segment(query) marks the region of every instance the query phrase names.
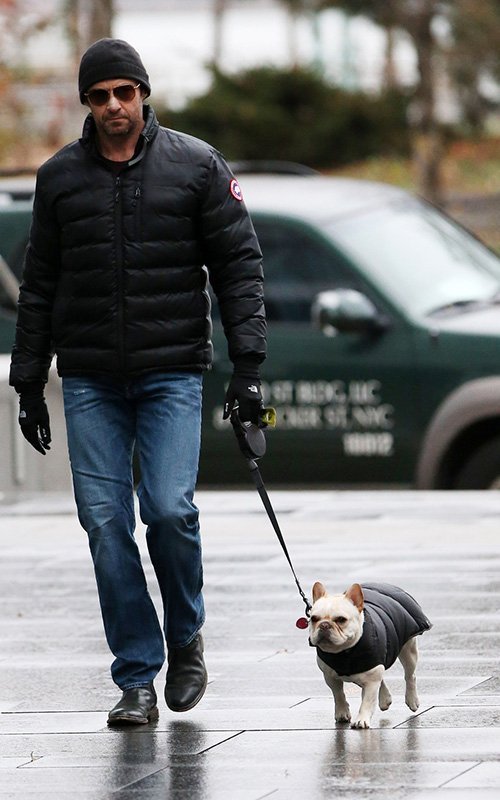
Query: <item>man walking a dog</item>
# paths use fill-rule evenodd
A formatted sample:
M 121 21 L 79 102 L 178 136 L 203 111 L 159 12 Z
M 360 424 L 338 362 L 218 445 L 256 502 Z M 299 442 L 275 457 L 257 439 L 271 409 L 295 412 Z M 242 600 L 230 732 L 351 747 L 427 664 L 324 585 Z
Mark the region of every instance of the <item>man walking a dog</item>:
M 209 144 L 159 126 L 152 108 L 143 102 L 150 94 L 149 78 L 138 52 L 123 40 L 101 39 L 84 52 L 79 69 L 79 99 L 90 108 L 81 139 L 66 146 L 39 169 L 31 230 L 19 300 L 18 321 L 9 380 L 20 396 L 19 422 L 25 438 L 44 455 L 52 439 L 43 389 L 54 352 L 62 379 L 68 442 L 78 517 L 88 534 L 107 641 L 114 656 L 112 678 L 124 694 L 109 714 L 109 724 L 145 723 L 158 715 L 153 681 L 165 661 L 164 640 L 169 657 L 164 699 L 172 711 L 187 711 L 200 701 L 208 682 L 200 630 L 204 621 L 202 564 L 198 512 L 193 502 L 200 448 L 202 376 L 212 361 L 210 310 L 206 273 L 216 294 L 234 371 L 225 397 L 225 418 L 237 401 L 241 419 L 256 422 L 261 404 L 259 365 L 265 357 L 265 321 L 263 303 L 261 254 L 238 184 L 221 155 Z M 164 603 L 161 625 L 149 594 L 135 538 L 132 463 L 134 447 L 139 457 L 142 478 L 138 489 L 141 520 L 147 525 L 146 540 Z

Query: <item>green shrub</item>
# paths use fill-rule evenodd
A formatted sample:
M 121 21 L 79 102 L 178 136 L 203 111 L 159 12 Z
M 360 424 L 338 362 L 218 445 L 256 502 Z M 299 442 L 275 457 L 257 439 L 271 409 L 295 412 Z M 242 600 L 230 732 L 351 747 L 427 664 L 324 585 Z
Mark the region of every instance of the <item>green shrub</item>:
M 261 67 L 229 76 L 214 70 L 212 86 L 207 93 L 190 101 L 182 111 L 159 110 L 161 124 L 181 130 L 208 141 L 219 149 L 230 159 L 279 159 L 297 161 L 319 169 L 345 164 L 377 154 L 406 155 L 410 146 L 406 118 L 406 99 L 399 93 L 376 95 L 347 92 L 332 86 L 311 70 L 282 70 L 271 67 Z

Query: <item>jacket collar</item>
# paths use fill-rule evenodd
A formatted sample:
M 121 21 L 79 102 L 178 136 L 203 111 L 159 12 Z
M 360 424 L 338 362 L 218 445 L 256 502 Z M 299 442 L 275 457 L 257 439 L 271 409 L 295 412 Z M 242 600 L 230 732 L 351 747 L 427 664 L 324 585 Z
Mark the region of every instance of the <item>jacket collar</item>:
M 145 124 L 140 136 L 143 141 L 143 146 L 139 148 L 139 152 L 128 164 L 134 163 L 142 157 L 144 153 L 146 145 L 153 140 L 157 133 L 159 128 L 159 124 L 152 106 L 146 105 L 143 108 Z M 84 121 L 82 133 L 80 140 L 81 145 L 88 151 L 94 155 L 99 155 L 95 143 L 95 135 L 96 131 L 95 124 L 92 114 L 89 113 Z

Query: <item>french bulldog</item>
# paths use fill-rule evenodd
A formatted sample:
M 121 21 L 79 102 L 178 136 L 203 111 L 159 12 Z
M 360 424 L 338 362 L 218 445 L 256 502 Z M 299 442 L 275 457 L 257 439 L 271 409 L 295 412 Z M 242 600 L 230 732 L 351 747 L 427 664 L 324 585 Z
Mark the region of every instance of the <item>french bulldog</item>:
M 385 672 L 398 657 L 403 667 L 406 686 L 405 702 L 413 712 L 419 708 L 415 674 L 418 658 L 416 636 L 431 628 L 431 624 L 417 602 L 403 590 L 390 584 L 353 584 L 344 594 L 330 595 L 320 581 L 313 585 L 313 605 L 310 612 L 309 627 L 309 644 L 317 649 L 317 662 L 334 697 L 335 722 L 350 723 L 352 728 L 369 728 L 378 698 L 379 708 L 383 711 L 390 707 L 392 698 L 384 680 Z M 358 714 L 352 722 L 350 710 L 343 688 L 343 682 L 351 682 L 361 687 L 362 697 Z

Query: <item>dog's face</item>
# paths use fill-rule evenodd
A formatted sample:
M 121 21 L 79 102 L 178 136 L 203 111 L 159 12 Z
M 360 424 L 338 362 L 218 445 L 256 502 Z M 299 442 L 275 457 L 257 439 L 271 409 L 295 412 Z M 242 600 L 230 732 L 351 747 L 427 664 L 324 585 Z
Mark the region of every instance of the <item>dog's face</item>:
M 313 604 L 310 614 L 309 630 L 311 644 L 318 647 L 325 652 L 338 653 L 355 645 L 361 637 L 363 626 L 363 593 L 359 584 L 354 584 L 342 595 L 329 595 L 321 582 L 315 582 L 313 589 Z

